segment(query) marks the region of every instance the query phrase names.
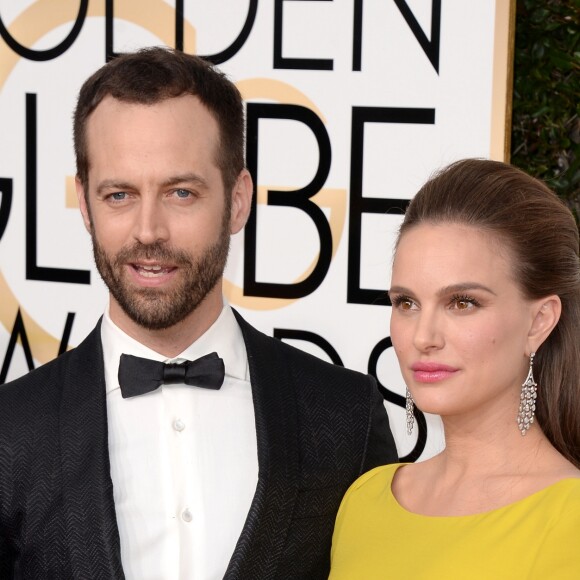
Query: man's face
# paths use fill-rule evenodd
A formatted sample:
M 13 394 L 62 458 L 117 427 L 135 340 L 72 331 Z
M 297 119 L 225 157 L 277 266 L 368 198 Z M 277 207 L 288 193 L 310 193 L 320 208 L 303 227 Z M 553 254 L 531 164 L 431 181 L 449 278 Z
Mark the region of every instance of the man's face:
M 212 297 L 221 296 L 220 280 L 226 263 L 231 229 L 230 213 L 220 171 L 215 162 L 219 138 L 218 124 L 196 97 L 189 95 L 169 99 L 153 105 L 126 103 L 107 96 L 87 120 L 87 142 L 90 164 L 88 176 L 88 207 L 83 198 L 83 189 L 79 186 L 81 210 L 92 237 L 96 265 L 112 296 L 111 313 L 112 318 L 127 317 L 141 327 L 151 330 L 166 329 L 184 320 Z

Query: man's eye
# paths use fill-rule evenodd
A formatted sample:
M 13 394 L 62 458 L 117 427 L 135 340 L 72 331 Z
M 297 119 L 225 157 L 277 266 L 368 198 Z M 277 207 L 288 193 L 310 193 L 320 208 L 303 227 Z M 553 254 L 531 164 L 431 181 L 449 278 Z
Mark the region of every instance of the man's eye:
M 116 192 L 114 193 L 113 193 L 108 197 L 114 201 L 121 201 L 127 198 L 127 193 L 125 192 Z
M 178 189 L 174 191 L 175 195 L 180 198 L 188 198 L 190 195 L 191 197 L 191 192 L 187 190 L 183 189 Z

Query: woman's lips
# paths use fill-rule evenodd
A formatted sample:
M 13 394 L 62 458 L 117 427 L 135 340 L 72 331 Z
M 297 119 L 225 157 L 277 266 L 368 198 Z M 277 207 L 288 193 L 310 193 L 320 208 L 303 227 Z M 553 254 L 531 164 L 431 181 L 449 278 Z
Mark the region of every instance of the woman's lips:
M 417 382 L 430 383 L 438 382 L 448 378 L 454 374 L 459 369 L 438 363 L 429 363 L 424 362 L 420 363 L 416 363 L 411 366 L 414 378 Z

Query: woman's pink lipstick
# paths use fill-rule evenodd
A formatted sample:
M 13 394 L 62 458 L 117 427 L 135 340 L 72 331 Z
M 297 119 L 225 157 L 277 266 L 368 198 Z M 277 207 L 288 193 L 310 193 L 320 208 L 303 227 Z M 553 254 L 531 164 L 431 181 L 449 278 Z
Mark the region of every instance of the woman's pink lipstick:
M 433 383 L 441 381 L 453 375 L 458 369 L 445 365 L 437 363 L 421 362 L 423 363 L 416 363 L 411 366 L 414 378 L 417 382 L 428 383 Z

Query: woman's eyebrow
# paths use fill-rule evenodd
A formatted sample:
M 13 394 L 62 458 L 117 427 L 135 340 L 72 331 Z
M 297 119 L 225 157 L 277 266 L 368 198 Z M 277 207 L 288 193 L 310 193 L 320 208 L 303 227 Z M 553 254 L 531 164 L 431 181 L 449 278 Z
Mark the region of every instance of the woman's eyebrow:
M 437 296 L 444 296 L 452 293 L 463 292 L 473 290 L 482 290 L 494 295 L 496 295 L 496 293 L 488 287 L 482 284 L 474 282 L 464 282 L 453 284 L 440 288 L 437 292 Z M 392 286 L 388 291 L 389 294 L 393 293 L 404 294 L 413 294 L 413 291 L 403 286 Z

